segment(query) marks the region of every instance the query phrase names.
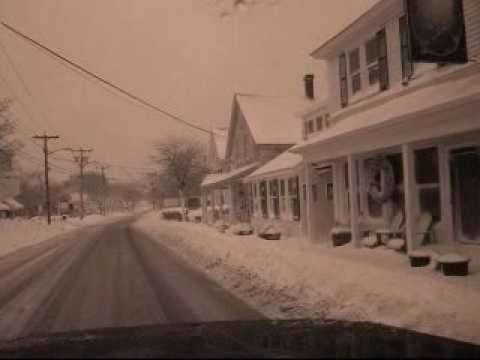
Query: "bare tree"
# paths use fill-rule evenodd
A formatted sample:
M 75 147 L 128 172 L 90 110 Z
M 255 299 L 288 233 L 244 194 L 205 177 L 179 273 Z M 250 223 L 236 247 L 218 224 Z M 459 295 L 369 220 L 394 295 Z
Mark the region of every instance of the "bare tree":
M 160 186 L 164 187 L 165 189 L 172 188 L 176 190 L 181 201 L 181 205 L 185 215 L 186 196 L 199 193 L 201 183 L 204 177 L 208 172 L 205 160 L 206 156 L 205 147 L 195 142 L 190 138 L 184 137 L 174 137 L 155 146 L 155 155 L 151 158 L 160 167 L 160 175 L 157 179 L 161 182 Z
M 20 144 L 16 141 L 11 138 L 14 132 L 14 125 L 12 121 L 8 118 L 7 113 L 11 103 L 11 101 L 7 99 L 1 99 L 0 102 L 0 175 L 11 170 L 13 166 L 13 160 L 15 152 L 18 148 Z

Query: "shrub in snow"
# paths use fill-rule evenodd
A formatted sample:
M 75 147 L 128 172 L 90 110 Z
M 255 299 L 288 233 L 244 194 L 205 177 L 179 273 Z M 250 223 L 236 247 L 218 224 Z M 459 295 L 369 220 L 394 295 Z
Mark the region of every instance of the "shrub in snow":
M 229 225 L 224 222 L 226 221 L 220 220 L 215 223 L 215 227 L 219 232 L 223 233 L 227 232 L 226 231 L 229 227 Z
M 175 209 L 172 209 L 168 210 L 163 210 L 162 213 L 163 218 L 166 220 L 182 221 L 183 217 L 182 212 L 183 211 Z
M 387 242 L 387 248 L 397 251 L 401 251 L 405 250 L 406 246 L 406 241 L 403 239 L 393 239 Z
M 438 261 L 443 271 L 444 275 L 449 276 L 467 276 L 469 272 L 469 267 L 470 259 L 459 254 L 452 253 L 448 254 L 438 257 Z
M 376 235 L 373 235 L 366 237 L 361 241 L 362 245 L 363 246 L 369 248 L 374 248 L 378 246 L 379 244 L 378 238 Z
M 413 251 L 409 253 L 410 262 L 412 267 L 425 267 L 429 265 L 432 259 L 432 255 L 425 251 Z
M 282 235 L 282 231 L 281 230 L 278 226 L 274 224 L 264 226 L 259 233 L 259 237 L 260 237 L 267 240 L 280 240 Z
M 238 224 L 232 227 L 232 230 L 231 230 L 234 235 L 251 235 L 254 233 L 254 229 L 252 225 L 248 223 L 240 223 L 242 224 Z

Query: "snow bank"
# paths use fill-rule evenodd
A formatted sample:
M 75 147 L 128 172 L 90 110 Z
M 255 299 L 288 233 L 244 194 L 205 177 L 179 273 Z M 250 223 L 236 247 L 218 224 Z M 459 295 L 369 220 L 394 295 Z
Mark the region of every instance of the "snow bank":
M 121 216 L 125 216 L 125 214 L 114 214 L 107 217 L 96 215 L 87 216 L 82 222 L 80 219 L 74 218 L 63 220 L 59 217 L 54 217 L 52 225 L 48 226 L 44 217 L 38 217 L 28 220 L 24 219 L 0 220 L 0 256 L 4 256 L 23 247 L 37 244 L 41 242 L 62 234 L 82 227 L 105 223 L 116 220 Z
M 409 267 L 408 258 L 393 251 L 382 249 L 360 250 L 349 247 L 335 248 L 324 245 L 313 245 L 301 239 L 294 239 L 283 241 L 266 241 L 254 236 L 235 236 L 231 234 L 221 234 L 216 230 L 204 225 L 185 223 L 172 223 L 161 220 L 159 214 L 152 213 L 139 220 L 134 226 L 178 253 L 183 258 L 266 315 L 276 319 L 325 318 L 378 322 L 442 336 L 480 343 L 480 313 L 477 308 L 480 301 L 480 268 L 474 266 L 472 275 L 466 278 L 447 278 L 430 268 L 414 269 Z

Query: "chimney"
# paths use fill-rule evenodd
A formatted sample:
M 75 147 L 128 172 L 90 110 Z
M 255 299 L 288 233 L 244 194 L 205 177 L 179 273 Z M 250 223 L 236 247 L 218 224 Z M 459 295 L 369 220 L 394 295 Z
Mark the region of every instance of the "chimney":
M 315 98 L 314 83 L 314 75 L 312 74 L 308 74 L 304 76 L 305 89 L 305 93 L 307 98 L 312 100 Z

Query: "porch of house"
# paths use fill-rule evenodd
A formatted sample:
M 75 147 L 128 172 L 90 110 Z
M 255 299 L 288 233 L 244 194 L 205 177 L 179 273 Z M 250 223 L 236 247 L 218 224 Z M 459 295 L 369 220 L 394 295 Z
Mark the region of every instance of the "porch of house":
M 460 254 L 470 258 L 480 253 L 480 243 L 480 132 L 479 131 L 448 136 L 389 147 L 339 158 L 324 165 L 331 168 L 334 187 L 334 221 L 327 232 L 321 232 L 314 226 L 316 214 L 314 196 L 310 192 L 309 238 L 314 241 L 330 241 L 335 235 L 342 234 L 356 248 L 387 245 L 393 239 L 398 239 L 392 247 L 407 253 L 420 249 L 441 255 L 448 253 Z M 319 165 L 314 163 L 309 163 L 309 190 L 318 185 L 313 174 Z

